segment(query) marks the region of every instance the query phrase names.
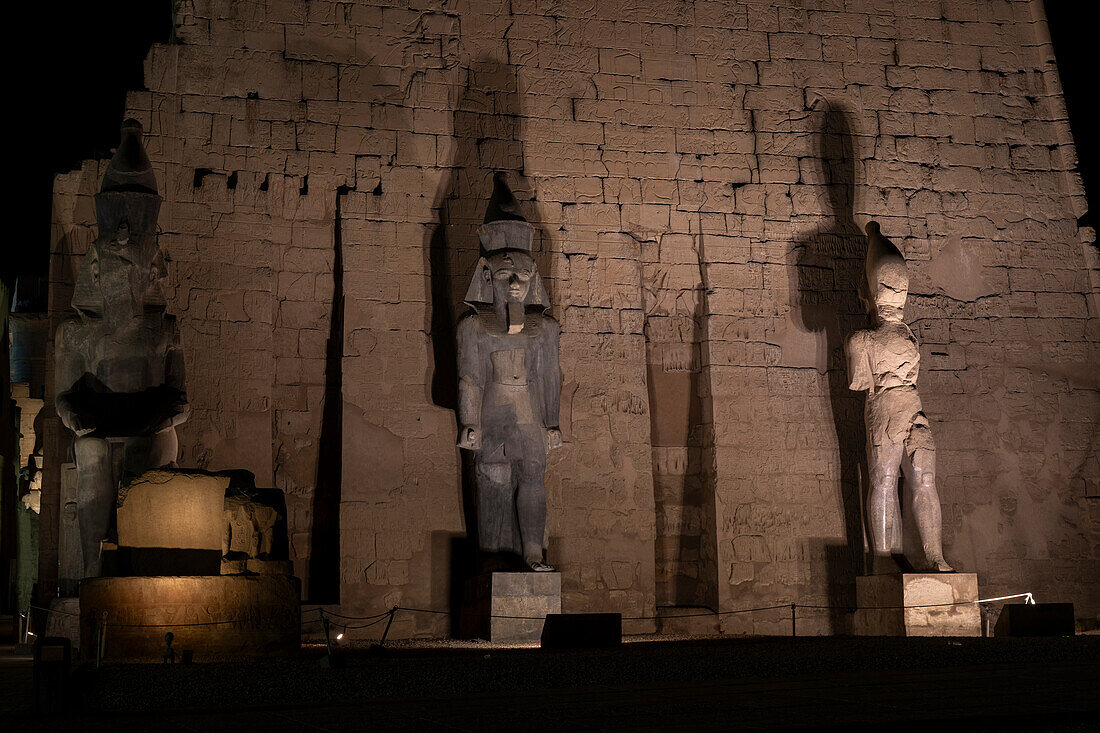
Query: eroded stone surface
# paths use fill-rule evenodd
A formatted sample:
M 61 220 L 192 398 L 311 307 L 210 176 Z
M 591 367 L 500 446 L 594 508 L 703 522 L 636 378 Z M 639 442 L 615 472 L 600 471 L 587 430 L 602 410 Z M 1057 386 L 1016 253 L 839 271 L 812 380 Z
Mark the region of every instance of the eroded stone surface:
M 279 490 L 251 490 L 231 491 L 224 497 L 224 514 L 225 528 L 222 541 L 222 556 L 231 556 L 260 560 L 286 560 L 287 548 L 285 503 Z
M 561 326 L 562 428 L 568 439 L 547 461 L 548 560 L 562 572 L 563 609 L 655 616 L 655 542 L 672 552 L 685 537 L 713 555 L 713 564 L 666 562 L 662 580 L 704 568 L 721 611 L 797 602 L 853 606 L 864 545 L 858 519 L 864 432 L 858 395 L 847 390 L 842 339 L 867 324 L 855 290 L 867 247 L 861 228 L 873 215 L 903 251 L 911 272 L 908 321 L 920 345 L 922 406 L 936 430 L 945 553 L 961 570 L 979 570 L 989 596 L 1031 590 L 1041 599 L 1073 597 L 1083 615 L 1099 611 L 1098 552 L 1100 473 L 1095 441 L 1100 294 L 1094 232 L 1076 223 L 1087 208 L 1038 2 L 885 3 L 803 8 L 768 3 L 644 2 L 624 11 L 618 5 L 473 2 L 445 7 L 265 0 L 242 6 L 184 2 L 177 15 L 177 44 L 153 46 L 146 61 L 145 90 L 128 95 L 127 113 L 145 122 L 147 148 L 164 190 L 160 245 L 171 260 L 166 289 L 186 347 L 193 416 L 179 430 L 184 466 L 249 468 L 260 485 L 285 489 L 295 571 L 307 581 L 333 283 L 338 200 L 345 294 L 343 500 L 340 507 L 341 611 L 364 615 L 400 605 L 447 607 L 451 542 L 465 532 L 455 433 L 454 323 L 460 313 L 494 170 L 507 169 L 535 231 L 533 251 Z M 671 489 L 656 499 L 647 366 L 690 378 L 696 351 L 704 414 L 698 474 L 673 454 L 659 480 L 699 475 L 713 482 L 714 539 Z M 95 228 L 92 201 L 105 163 L 90 161 L 55 184 L 51 311 L 56 326 Z M 42 584 L 55 575 L 60 470 L 47 462 L 43 504 Z M 956 238 L 988 286 L 968 293 L 934 264 Z M 726 633 L 790 633 L 789 611 L 720 615 Z M 821 612 L 798 619 L 799 633 L 851 632 L 851 615 Z M 444 635 L 448 619 L 398 615 L 390 635 Z M 55 422 L 44 431 L 51 462 L 65 460 L 65 434 Z M 627 622 L 624 632 L 653 630 L 653 622 Z
M 916 387 L 920 356 L 915 336 L 903 319 L 909 286 L 908 270 L 903 256 L 881 232 L 877 221 L 867 224 L 868 245 L 862 296 L 867 302 L 872 326 L 850 335 L 845 346 L 851 390 L 866 392 L 864 414 L 867 433 L 867 457 L 870 483 L 864 514 L 876 573 L 894 568 L 892 557 L 904 556 L 902 507 L 899 497 L 899 480 L 904 480 L 905 512 L 909 514 L 921 540 L 922 557 L 908 556 L 910 564 L 943 572 L 952 570 L 943 557 L 940 501 L 936 488 L 935 446 L 929 421 L 925 413 Z

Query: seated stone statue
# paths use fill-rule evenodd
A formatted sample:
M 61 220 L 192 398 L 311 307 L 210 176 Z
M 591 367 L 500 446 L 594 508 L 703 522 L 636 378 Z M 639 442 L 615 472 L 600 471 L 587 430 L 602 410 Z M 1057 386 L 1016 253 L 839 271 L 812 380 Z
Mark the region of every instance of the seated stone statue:
M 77 508 L 85 577 L 98 576 L 101 566 L 100 547 L 110 536 L 117 491 L 124 476 L 136 476 L 151 468 L 174 465 L 178 450 L 175 426 L 187 419 L 188 409 L 184 384 L 184 364 L 176 318 L 167 314 L 161 283 L 164 273 L 163 258 L 156 243 L 156 222 L 161 201 L 153 172 L 141 142 L 141 125 L 133 119 L 123 123 L 121 142 L 108 167 L 95 203 L 99 233 L 85 255 L 71 302 L 78 315 L 62 323 L 57 330 L 55 355 L 56 407 L 63 424 L 76 433 Z
M 853 333 L 845 342 L 851 390 L 867 392 L 865 409 L 870 475 L 870 491 L 865 511 L 876 573 L 897 570 L 892 558 L 907 564 L 903 548 L 902 517 L 898 491 L 899 477 L 904 477 L 905 487 L 912 497 L 912 512 L 924 550 L 923 564 L 937 571 L 949 572 L 953 569 L 944 561 L 941 545 L 941 509 L 935 482 L 935 449 L 929 422 L 924 413 L 916 385 L 920 352 L 914 335 L 903 319 L 909 281 L 906 263 L 898 249 L 881 234 L 877 222 L 867 224 L 868 248 L 865 267 L 864 298 L 870 310 L 873 327 Z
M 553 570 L 544 562 L 546 505 L 544 474 L 547 450 L 562 446 L 558 420 L 561 378 L 558 357 L 559 324 L 544 312 L 550 304 L 531 255 L 532 227 L 519 213 L 517 203 L 499 175 L 489 209 L 479 233 L 483 251 L 464 301 L 473 309 L 460 320 L 457 328 L 459 388 L 459 447 L 474 452 L 478 546 L 483 552 L 517 554 L 532 571 Z

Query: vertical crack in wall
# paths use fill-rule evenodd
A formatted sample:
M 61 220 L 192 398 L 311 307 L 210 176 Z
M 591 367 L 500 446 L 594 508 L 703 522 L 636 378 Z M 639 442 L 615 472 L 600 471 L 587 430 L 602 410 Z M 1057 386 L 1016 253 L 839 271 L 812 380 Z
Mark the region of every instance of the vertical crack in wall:
M 330 329 L 326 351 L 324 398 L 313 501 L 313 519 L 308 584 L 308 599 L 315 603 L 340 603 L 340 513 L 343 447 L 343 376 L 344 332 L 343 248 L 341 218 L 343 199 L 351 188 L 341 185 L 337 190 L 333 230 L 333 290 Z

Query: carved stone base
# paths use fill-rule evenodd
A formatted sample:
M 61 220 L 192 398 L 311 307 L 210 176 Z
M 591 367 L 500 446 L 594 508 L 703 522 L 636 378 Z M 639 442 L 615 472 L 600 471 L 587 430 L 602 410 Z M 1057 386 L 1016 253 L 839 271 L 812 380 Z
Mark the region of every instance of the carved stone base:
M 64 637 L 70 639 L 74 656 L 79 652 L 80 643 L 79 599 L 75 597 L 60 597 L 50 601 L 45 632 L 42 636 L 57 637 Z
M 216 576 L 104 577 L 85 580 L 80 588 L 81 649 L 92 650 L 98 624 L 106 612 L 105 658 L 137 658 L 160 662 L 165 646 L 165 632 L 173 632 L 175 651 L 193 650 L 195 659 L 297 654 L 300 644 L 300 581 L 294 577 L 267 575 L 263 576 Z
M 865 636 L 981 636 L 981 621 L 978 600 L 977 574 L 972 573 L 901 573 L 857 578 L 857 610 L 855 616 L 855 634 Z
M 547 613 L 561 613 L 561 575 L 557 572 L 495 572 L 474 577 L 467 582 L 462 625 L 463 636 L 481 638 L 494 642 L 513 643 L 539 642 Z

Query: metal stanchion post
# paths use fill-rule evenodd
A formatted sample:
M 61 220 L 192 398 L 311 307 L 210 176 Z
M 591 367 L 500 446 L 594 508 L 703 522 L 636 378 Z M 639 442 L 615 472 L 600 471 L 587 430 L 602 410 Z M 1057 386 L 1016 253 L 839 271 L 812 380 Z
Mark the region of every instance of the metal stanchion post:
M 384 645 L 398 608 L 395 606 L 390 612 L 389 618 L 386 625 L 382 636 L 378 645 L 380 647 Z
M 105 644 L 106 640 L 108 615 L 107 611 L 103 611 L 98 626 L 98 633 L 96 636 L 96 660 L 95 665 L 97 669 L 101 666 L 103 658 L 105 654 Z

